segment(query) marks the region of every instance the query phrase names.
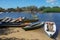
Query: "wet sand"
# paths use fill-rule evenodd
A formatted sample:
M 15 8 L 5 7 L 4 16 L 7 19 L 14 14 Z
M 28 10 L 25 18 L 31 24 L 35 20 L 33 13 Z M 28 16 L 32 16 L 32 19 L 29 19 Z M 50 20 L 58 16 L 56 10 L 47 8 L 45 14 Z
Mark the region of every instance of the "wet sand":
M 44 31 L 43 28 L 33 30 L 27 31 L 24 30 L 20 27 L 9 27 L 11 28 L 6 28 L 0 29 L 0 39 L 3 40 L 1 39 L 5 40 L 3 39 L 7 40 L 5 39 L 10 40 L 8 39 L 15 40 L 53 40 L 53 39 L 48 37 Z M 57 38 L 57 40 L 59 40 L 60 38 L 60 32 Z M 5 30 L 5 31 L 4 32 L 4 30 Z M 3 32 L 2 33 L 2 31 L 3 31 Z

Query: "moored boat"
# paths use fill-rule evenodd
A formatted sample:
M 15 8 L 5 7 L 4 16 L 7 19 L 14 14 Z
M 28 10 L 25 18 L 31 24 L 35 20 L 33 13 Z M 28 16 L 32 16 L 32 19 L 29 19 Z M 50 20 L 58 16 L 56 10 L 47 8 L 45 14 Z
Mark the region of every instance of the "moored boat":
M 52 37 L 56 32 L 56 26 L 55 22 L 45 22 L 44 29 L 44 30 L 49 37 Z
M 4 22 L 10 18 L 8 17 L 6 17 L 2 19 L 1 22 Z
M 0 19 L 0 27 L 3 26 L 25 26 L 29 24 L 30 23 L 27 24 L 23 22 L 22 23 L 22 18 L 18 17 L 20 18 L 14 19 L 13 19 L 9 17 L 4 17 L 6 18 Z
M 32 15 L 32 18 L 27 18 L 26 16 L 23 20 L 23 22 L 37 22 L 39 19 L 37 15 Z
M 29 19 L 30 20 L 25 20 L 24 16 L 23 18 L 21 17 L 15 19 L 8 17 L 6 17 L 1 20 L 0 21 L 0 26 L 18 26 L 19 24 L 19 27 L 22 23 L 30 23 L 32 22 L 28 22 L 26 21 L 31 21 L 32 19 L 31 20 Z M 33 20 L 33 21 L 34 21 L 35 20 Z M 26 24 L 26 25 L 27 25 L 28 24 Z
M 9 22 L 14 19 L 10 18 L 4 22 Z
M 13 19 L 9 22 L 15 22 L 16 20 L 17 19 Z
M 28 30 L 38 29 L 39 28 L 43 26 L 44 24 L 44 22 L 40 22 L 32 24 L 31 24 L 27 26 L 26 25 L 23 29 L 27 31 Z

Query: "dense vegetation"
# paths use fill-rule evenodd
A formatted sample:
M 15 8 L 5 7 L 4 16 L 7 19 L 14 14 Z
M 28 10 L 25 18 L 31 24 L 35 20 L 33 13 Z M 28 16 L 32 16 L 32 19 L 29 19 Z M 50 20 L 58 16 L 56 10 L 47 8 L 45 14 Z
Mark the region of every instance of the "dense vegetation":
M 47 8 L 42 11 L 44 12 L 60 12 L 60 7 L 55 7 L 51 8 Z
M 37 8 L 39 7 L 33 6 L 29 6 L 27 7 L 23 7 L 11 8 L 5 9 L 1 7 L 0 8 L 0 12 L 25 12 L 23 11 L 29 12 L 33 11 L 38 12 L 60 12 L 60 7 L 57 6 L 53 7 L 44 7 L 44 6 Z

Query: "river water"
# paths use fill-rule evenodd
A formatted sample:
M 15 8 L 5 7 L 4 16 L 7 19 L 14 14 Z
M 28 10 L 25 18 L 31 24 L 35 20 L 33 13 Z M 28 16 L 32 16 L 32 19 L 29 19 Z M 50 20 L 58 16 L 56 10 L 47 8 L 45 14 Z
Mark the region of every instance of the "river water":
M 60 29 L 60 13 L 35 13 L 35 16 L 36 14 L 39 18 L 39 21 L 52 21 L 56 23 L 57 29 Z M 32 19 L 32 13 L 28 13 L 20 12 L 22 13 L 14 12 L 12 13 L 2 13 L 0 14 L 0 18 L 8 17 L 15 18 L 22 17 L 26 17 L 30 19 L 31 17 Z
M 57 33 L 57 35 L 60 30 L 60 13 L 35 13 L 35 15 L 37 15 L 39 19 L 39 21 L 45 21 L 43 22 L 48 21 L 52 21 L 56 23 L 57 29 L 58 30 Z M 22 13 L 14 12 L 12 13 L 2 13 L 0 14 L 0 18 L 8 17 L 15 18 L 22 17 L 26 17 L 30 19 L 31 17 L 32 19 L 32 13 L 28 13 L 20 12 Z M 58 39 L 60 37 L 60 33 L 59 35 Z M 56 35 L 55 34 L 55 36 L 56 36 Z

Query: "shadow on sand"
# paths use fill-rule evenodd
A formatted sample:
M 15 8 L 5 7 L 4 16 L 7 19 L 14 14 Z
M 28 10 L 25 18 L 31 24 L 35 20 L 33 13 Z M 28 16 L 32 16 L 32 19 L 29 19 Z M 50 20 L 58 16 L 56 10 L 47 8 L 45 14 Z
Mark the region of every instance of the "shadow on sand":
M 9 27 L 7 28 L 0 28 L 0 35 L 7 35 L 13 33 L 20 32 L 17 30 L 18 31 L 14 31 L 14 29 L 10 29 Z
M 24 40 L 26 39 L 22 38 L 21 39 L 13 37 L 14 38 L 0 38 L 0 40 Z
M 0 35 L 6 35 L 9 30 L 8 28 L 0 28 Z

